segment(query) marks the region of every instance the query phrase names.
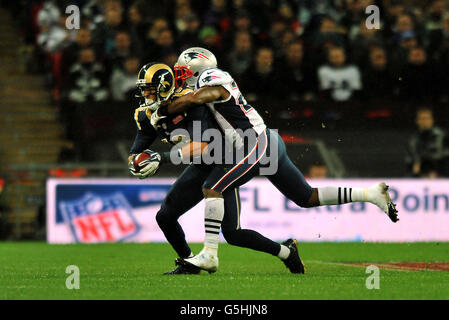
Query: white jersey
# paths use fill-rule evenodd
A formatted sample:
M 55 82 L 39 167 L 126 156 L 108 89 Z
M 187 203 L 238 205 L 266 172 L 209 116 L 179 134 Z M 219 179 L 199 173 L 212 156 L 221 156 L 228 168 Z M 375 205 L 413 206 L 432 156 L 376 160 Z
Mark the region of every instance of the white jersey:
M 240 91 L 236 83 L 229 73 L 216 68 L 204 70 L 198 78 L 195 88 L 195 90 L 207 86 L 222 86 L 231 94 L 227 99 L 210 102 L 206 104 L 209 108 L 218 124 L 223 131 L 227 140 L 231 142 L 237 147 L 243 146 L 242 132 L 249 129 L 253 129 L 259 136 L 267 128 L 262 118 L 256 110 L 250 105 L 247 102 Z
M 362 86 L 360 73 L 357 67 L 352 65 L 346 66 L 342 68 L 335 68 L 325 65 L 318 68 L 318 77 L 321 89 L 324 90 L 330 89 L 331 91 L 332 98 L 337 101 L 345 101 L 349 99 L 352 95 L 354 90 L 361 90 Z

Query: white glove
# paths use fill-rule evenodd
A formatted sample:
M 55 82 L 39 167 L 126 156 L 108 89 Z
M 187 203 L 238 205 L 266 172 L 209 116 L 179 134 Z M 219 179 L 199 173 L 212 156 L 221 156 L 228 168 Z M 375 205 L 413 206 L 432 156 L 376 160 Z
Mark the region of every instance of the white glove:
M 158 171 L 161 159 L 161 155 L 158 153 L 148 149 L 147 149 L 142 152 L 148 153 L 151 157 L 148 159 L 144 161 L 140 162 L 139 167 L 140 165 L 140 169 L 137 173 L 133 165 L 134 159 L 137 155 L 130 161 L 129 166 L 129 170 L 131 174 L 139 178 L 140 179 L 144 179 L 148 177 L 152 176 Z
M 152 126 L 156 129 L 157 129 L 157 124 L 159 121 L 160 120 L 166 117 L 167 116 L 159 116 L 158 113 L 158 109 L 157 109 L 152 113 L 150 121 Z

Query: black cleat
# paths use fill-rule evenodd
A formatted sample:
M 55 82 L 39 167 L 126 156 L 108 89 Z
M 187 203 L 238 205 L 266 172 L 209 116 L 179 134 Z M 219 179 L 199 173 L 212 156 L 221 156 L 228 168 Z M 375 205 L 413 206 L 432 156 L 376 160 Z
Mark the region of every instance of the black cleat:
M 398 210 L 397 212 L 396 206 L 393 202 L 389 202 L 388 205 L 388 215 L 391 221 L 395 223 L 398 221 L 399 221 L 398 214 Z
M 398 212 L 396 208 L 396 204 L 392 201 L 388 193 L 389 186 L 387 185 L 385 185 L 385 191 L 387 195 L 387 204 L 388 212 L 387 214 L 391 221 L 395 223 L 398 221 L 399 221 Z
M 169 272 L 164 273 L 164 275 L 170 275 L 189 274 L 199 274 L 201 270 L 200 268 L 195 266 L 191 264 L 188 265 L 181 262 L 184 261 L 178 257 L 175 261 L 175 265 L 177 265 L 177 267 L 173 270 Z
M 290 253 L 287 259 L 283 260 L 285 266 L 289 269 L 291 273 L 299 273 L 304 274 L 305 272 L 305 267 L 300 257 L 299 257 L 297 241 L 296 239 L 289 239 L 285 241 L 281 244 L 286 246 L 290 249 Z

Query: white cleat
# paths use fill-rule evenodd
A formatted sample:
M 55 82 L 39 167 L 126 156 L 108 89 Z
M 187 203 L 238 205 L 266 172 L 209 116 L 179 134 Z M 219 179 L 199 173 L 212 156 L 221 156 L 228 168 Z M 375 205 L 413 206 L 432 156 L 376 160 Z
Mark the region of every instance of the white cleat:
M 200 252 L 200 253 L 191 258 L 189 258 L 183 259 L 184 263 L 188 265 L 193 265 L 211 273 L 213 273 L 217 271 L 218 267 L 218 257 L 204 249 Z
M 396 205 L 392 201 L 389 194 L 388 189 L 389 187 L 383 182 L 371 186 L 366 190 L 368 190 L 367 195 L 368 201 L 376 205 L 384 211 L 393 222 L 399 221 L 398 215 L 398 211 L 396 209 Z

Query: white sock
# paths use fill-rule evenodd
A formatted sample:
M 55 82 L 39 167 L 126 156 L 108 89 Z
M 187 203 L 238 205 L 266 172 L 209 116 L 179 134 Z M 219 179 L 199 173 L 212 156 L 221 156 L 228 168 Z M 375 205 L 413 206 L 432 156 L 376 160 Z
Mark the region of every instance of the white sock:
M 224 214 L 224 198 L 206 198 L 205 201 L 206 202 L 205 209 L 205 237 L 204 246 L 211 249 L 212 253 L 217 251 L 219 242 L 219 233 Z
M 290 249 L 284 245 L 279 245 L 281 246 L 280 251 L 278 255 L 278 257 L 282 260 L 283 260 L 287 259 L 290 254 Z
M 318 189 L 318 196 L 320 205 L 335 205 L 347 203 L 352 202 L 363 202 L 368 201 L 368 188 L 353 188 L 331 187 L 322 187 Z

